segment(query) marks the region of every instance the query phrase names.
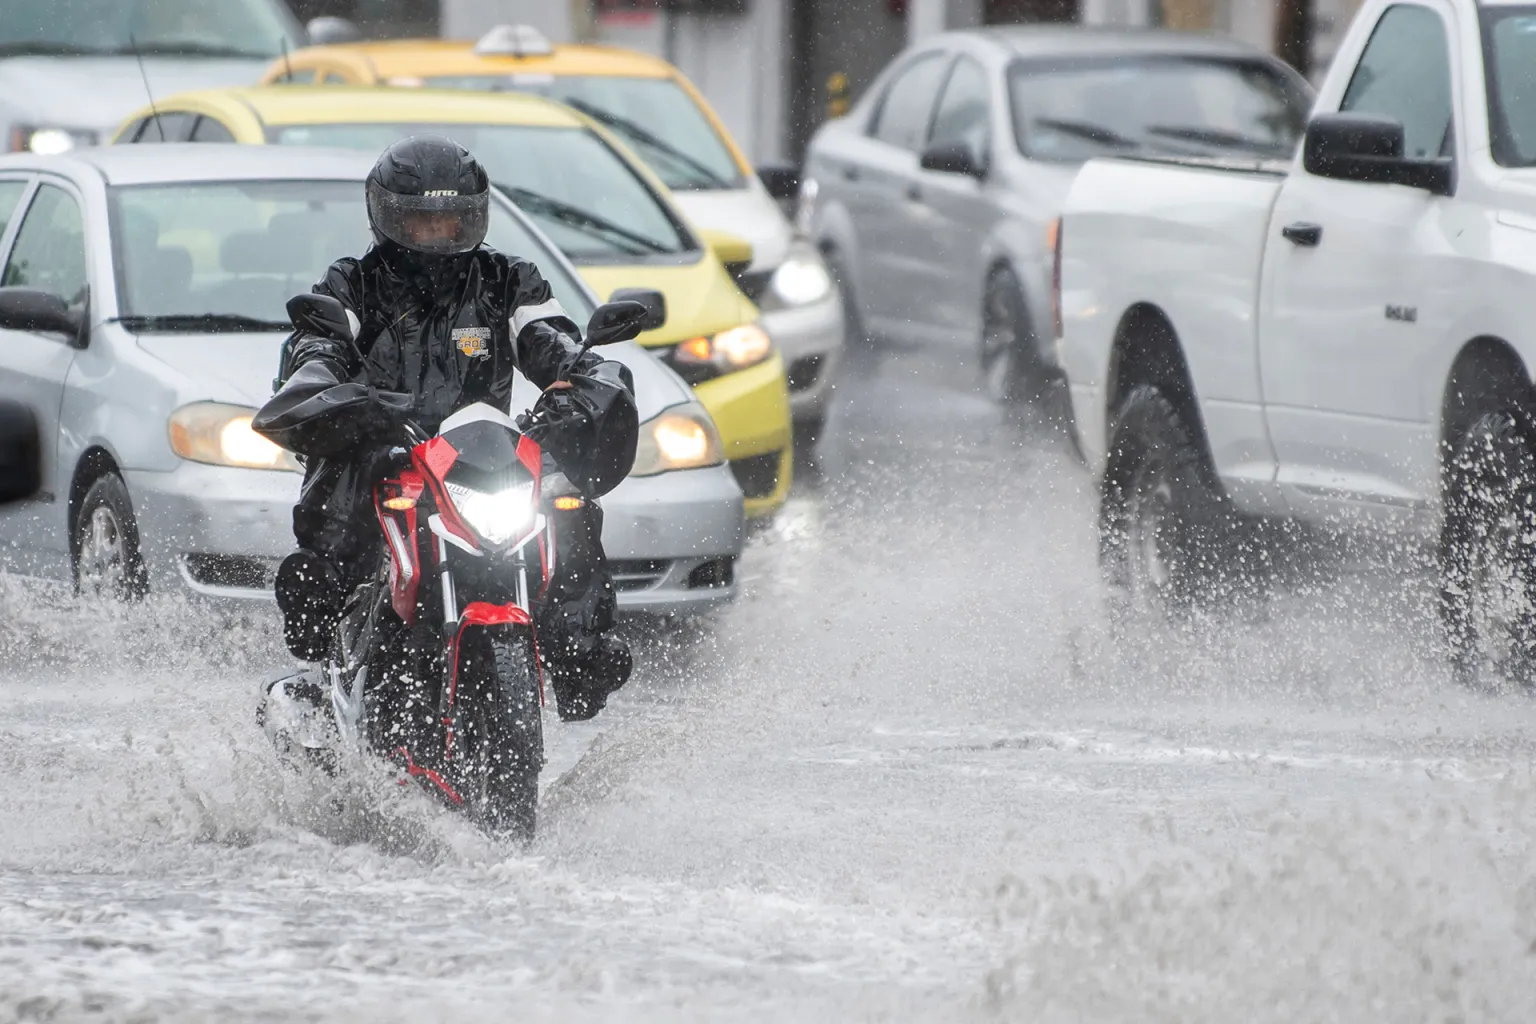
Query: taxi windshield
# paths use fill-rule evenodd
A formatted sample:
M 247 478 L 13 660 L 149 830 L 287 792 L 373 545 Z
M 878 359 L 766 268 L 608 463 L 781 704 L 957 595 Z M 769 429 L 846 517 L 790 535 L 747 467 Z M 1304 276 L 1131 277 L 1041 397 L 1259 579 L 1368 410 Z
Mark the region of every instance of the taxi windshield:
M 35 55 L 65 56 L 84 55 L 211 57 L 271 59 L 285 50 L 303 45 L 297 24 L 277 0 L 25 0 L 0 0 L 0 56 Z
M 697 103 L 678 83 L 670 79 L 642 77 L 524 74 L 520 75 L 470 75 L 427 77 L 425 85 L 443 88 L 533 92 L 561 102 L 580 110 L 618 135 L 645 160 L 671 190 L 711 190 L 743 187 L 742 175 L 727 146 Z
M 697 250 L 695 244 L 651 188 L 608 144 L 586 128 L 507 125 L 357 123 L 276 126 L 268 129 L 269 140 L 275 144 L 335 146 L 379 152 L 396 140 L 413 135 L 436 133 L 460 143 L 480 160 L 492 181 L 529 214 L 569 258 L 578 263 L 616 264 L 675 260 L 677 256 Z
M 341 257 L 361 255 L 371 244 L 362 182 L 286 180 L 121 186 L 109 190 L 112 244 L 117 276 L 119 318 L 132 329 L 172 331 L 278 330 L 287 328 L 286 301 L 293 295 L 310 290 L 331 263 Z M 486 245 L 536 262 L 562 305 L 583 323 L 593 307 L 584 290 L 505 204 L 493 201 Z

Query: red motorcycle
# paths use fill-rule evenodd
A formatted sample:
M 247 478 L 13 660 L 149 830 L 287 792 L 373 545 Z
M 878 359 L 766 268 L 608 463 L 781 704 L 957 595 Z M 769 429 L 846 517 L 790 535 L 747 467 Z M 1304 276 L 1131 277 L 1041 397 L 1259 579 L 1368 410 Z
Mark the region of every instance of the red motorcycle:
M 590 531 L 554 529 L 555 517 L 589 515 L 588 500 L 559 473 L 544 474 L 542 448 L 504 411 L 475 403 L 450 415 L 432 438 L 408 424 L 410 447 L 398 449 L 399 471 L 376 484 L 373 498 L 386 556 L 376 576 L 356 588 L 347 599 L 328 657 L 321 666 L 268 683 L 258 718 L 283 757 L 305 759 L 334 772 L 343 749 L 382 756 L 492 833 L 527 839 L 535 830 L 539 775 L 544 762 L 541 710 L 544 700 L 534 609 L 560 559 L 555 536 L 581 537 Z M 598 308 L 588 326 L 584 348 L 633 339 L 649 312 L 639 302 L 616 302 Z M 310 315 L 290 307 L 295 323 L 309 330 L 341 330 L 346 321 L 328 298 L 304 296 Z

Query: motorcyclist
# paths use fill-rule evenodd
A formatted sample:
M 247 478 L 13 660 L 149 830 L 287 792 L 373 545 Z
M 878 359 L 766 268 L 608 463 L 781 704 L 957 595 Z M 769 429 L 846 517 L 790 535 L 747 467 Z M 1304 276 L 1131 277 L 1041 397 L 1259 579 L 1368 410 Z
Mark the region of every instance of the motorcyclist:
M 255 430 L 306 457 L 305 480 L 292 520 L 299 549 L 282 562 L 274 585 L 289 649 L 303 661 L 323 660 L 347 593 L 377 570 L 380 554 L 371 503 L 371 487 L 399 463 L 400 421 L 406 417 L 430 433 L 460 407 L 480 400 L 507 409 L 516 370 L 543 390 L 526 429 L 574 484 L 594 496 L 614 487 L 632 465 L 637 433 L 632 384 L 627 367 L 581 350 L 579 331 L 533 264 L 484 246 L 489 216 L 489 183 L 485 171 L 469 152 L 445 137 L 416 136 L 394 143 L 381 155 L 365 183 L 367 210 L 375 244 L 360 258 L 339 258 L 312 291 L 341 301 L 353 330 L 353 343 L 296 331 L 285 350 L 281 389 L 254 418 Z M 627 645 L 611 634 L 615 597 L 599 541 L 601 511 L 594 506 L 586 537 L 558 543 L 562 564 L 537 615 L 540 648 L 563 719 L 590 719 L 628 678 L 632 665 Z M 358 417 L 327 419 L 327 391 L 347 382 L 364 384 L 380 398 L 376 422 L 359 426 Z

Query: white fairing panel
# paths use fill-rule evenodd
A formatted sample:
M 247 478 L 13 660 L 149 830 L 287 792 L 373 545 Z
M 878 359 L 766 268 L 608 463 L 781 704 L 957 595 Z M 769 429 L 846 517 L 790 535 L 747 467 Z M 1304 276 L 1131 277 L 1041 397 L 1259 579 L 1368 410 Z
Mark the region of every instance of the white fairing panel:
M 517 427 L 512 417 L 505 412 L 485 403 L 475 403 L 458 410 L 441 422 L 439 433 L 444 434 L 463 426 L 477 422 L 488 422 L 516 431 Z
M 1062 305 L 1063 334 L 1058 353 L 1068 377 L 1079 433 L 1095 473 L 1102 470 L 1107 442 L 1106 386 L 1115 338 L 1127 315 L 1137 309 L 1159 313 L 1170 323 L 1187 358 L 1217 468 L 1234 486 L 1234 497 L 1266 502 L 1276 463 L 1263 426 L 1255 315 L 1266 229 L 1271 208 L 1283 178 L 1278 174 L 1118 160 L 1095 160 L 1085 165 L 1068 196 L 1063 221 Z

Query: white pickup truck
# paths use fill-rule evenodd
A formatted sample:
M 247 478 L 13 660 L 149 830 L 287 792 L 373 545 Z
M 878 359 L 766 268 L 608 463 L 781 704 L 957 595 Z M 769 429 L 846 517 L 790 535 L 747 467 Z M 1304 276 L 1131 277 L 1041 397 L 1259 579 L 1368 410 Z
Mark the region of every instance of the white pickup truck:
M 1346 523 L 1366 521 L 1436 539 L 1441 553 L 1443 616 L 1452 660 L 1463 680 L 1536 682 L 1536 196 L 1536 4 L 1455 0 L 1366 0 L 1323 84 L 1295 162 L 1271 164 L 1135 159 L 1135 152 L 1086 164 L 1069 193 L 1057 238 L 1058 359 L 1067 379 L 1079 441 L 1101 484 L 1104 571 L 1134 599 L 1178 607 L 1210 597 L 1232 562 L 1233 525 L 1249 514 Z

